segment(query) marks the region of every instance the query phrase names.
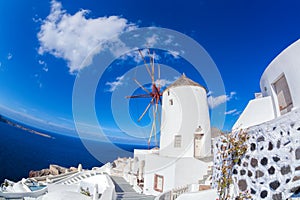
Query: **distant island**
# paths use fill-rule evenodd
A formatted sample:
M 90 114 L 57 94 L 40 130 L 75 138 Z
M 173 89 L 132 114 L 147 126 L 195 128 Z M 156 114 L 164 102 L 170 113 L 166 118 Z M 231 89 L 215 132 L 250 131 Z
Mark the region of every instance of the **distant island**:
M 43 133 L 37 131 L 24 126 L 20 124 L 16 123 L 9 119 L 1 115 L 0 116 L 0 124 L 1 122 L 9 125 L 20 129 L 30 133 L 38 135 L 44 137 L 53 139 L 53 137 L 47 134 Z

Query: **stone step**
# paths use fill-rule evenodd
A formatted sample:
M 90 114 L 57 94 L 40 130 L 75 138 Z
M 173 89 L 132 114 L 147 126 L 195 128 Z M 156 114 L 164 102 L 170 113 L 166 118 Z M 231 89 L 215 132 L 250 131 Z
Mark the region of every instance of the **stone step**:
M 140 194 L 136 192 L 135 191 L 129 183 L 125 181 L 126 180 L 122 177 L 115 176 L 111 176 L 112 180 L 113 181 L 115 185 L 115 189 L 117 194 L 117 200 L 140 200 L 138 199 L 145 200 L 153 200 L 156 198 L 153 196 L 151 196 Z
M 208 175 L 204 175 L 203 178 L 205 180 L 210 176 Z
M 118 193 L 117 196 L 117 200 L 141 200 L 139 199 L 146 200 L 154 200 L 155 197 L 153 196 L 144 195 L 135 193 Z

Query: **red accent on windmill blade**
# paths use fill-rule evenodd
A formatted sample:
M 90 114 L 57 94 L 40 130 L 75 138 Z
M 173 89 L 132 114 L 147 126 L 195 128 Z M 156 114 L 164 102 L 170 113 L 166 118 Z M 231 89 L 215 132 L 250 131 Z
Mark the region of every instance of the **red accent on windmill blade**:
M 158 115 L 159 112 L 158 107 L 158 103 L 162 104 L 162 100 L 161 99 L 162 95 L 160 81 L 160 66 L 161 65 L 157 64 L 158 71 L 157 78 L 158 78 L 155 82 L 155 65 L 154 58 L 155 60 L 154 52 L 154 50 L 152 55 L 149 48 L 148 50 L 148 54 L 150 58 L 150 64 L 147 63 L 143 54 L 141 50 L 138 50 L 144 62 L 147 71 L 150 76 L 152 84 L 151 88 L 151 92 L 142 85 L 137 79 L 133 79 L 140 88 L 144 90 L 147 94 L 142 94 L 134 95 L 126 97 L 127 98 L 151 98 L 151 100 L 142 114 L 139 118 L 138 121 L 140 121 L 148 111 L 151 105 L 154 106 L 154 105 L 156 106 L 151 108 L 153 108 L 153 119 L 152 126 L 150 134 L 148 141 L 148 147 L 150 147 L 152 136 L 154 133 L 154 137 L 156 146 L 157 146 L 156 135 L 157 126 L 156 122 L 157 118 L 158 120 L 160 119 Z M 160 125 L 160 121 L 158 121 L 159 123 Z

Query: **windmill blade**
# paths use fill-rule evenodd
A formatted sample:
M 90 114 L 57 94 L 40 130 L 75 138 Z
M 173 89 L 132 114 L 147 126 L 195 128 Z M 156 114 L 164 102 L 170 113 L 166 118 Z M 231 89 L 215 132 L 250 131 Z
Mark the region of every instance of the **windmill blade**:
M 155 146 L 157 142 L 156 135 L 156 117 L 157 107 L 157 103 L 154 105 L 156 105 L 155 108 L 155 112 L 153 114 L 153 118 L 154 118 L 153 122 L 154 132 L 154 136 Z
M 150 145 L 152 136 L 153 135 L 154 127 L 155 124 L 153 120 L 151 131 L 150 134 L 148 141 L 148 145 Z M 154 110 L 155 111 L 153 106 L 153 114 L 154 112 L 155 114 Z
M 149 94 L 150 94 L 149 90 L 148 90 L 143 86 L 141 86 L 143 85 L 138 82 L 140 81 L 136 81 L 138 80 L 134 78 L 133 80 L 138 84 L 136 85 L 139 85 L 143 90 Z
M 161 130 L 161 109 L 158 109 L 157 112 L 158 119 L 158 123 L 159 131 Z
M 155 94 L 158 94 L 159 98 L 159 100 L 162 95 L 160 92 L 160 89 L 157 88 L 155 84 L 151 87 L 153 87 L 155 91 Z M 160 101 L 161 103 L 161 100 Z
M 153 50 L 152 59 L 152 73 L 153 85 L 155 81 L 155 63 L 154 65 L 155 57 L 155 53 Z
M 138 121 L 140 121 L 144 116 L 153 102 L 154 100 L 154 98 L 152 98 L 152 99 L 149 104 L 148 104 L 146 108 L 142 114 L 139 118 Z
M 148 49 L 148 54 L 150 58 L 150 62 L 152 73 L 151 74 L 152 84 L 154 84 L 155 77 L 154 76 L 154 54 L 151 54 L 150 49 Z
M 160 82 L 160 64 L 158 62 L 158 87 L 160 88 L 161 87 Z
M 149 94 L 142 94 L 138 95 L 126 96 L 126 98 L 148 98 L 152 96 Z
M 144 64 L 146 67 L 147 71 L 151 78 L 152 78 L 150 70 L 148 65 L 143 54 L 139 48 L 139 51 L 138 49 L 139 53 L 141 56 L 144 62 Z
M 153 133 L 153 123 L 152 125 L 151 131 L 148 141 L 148 149 L 150 147 L 152 135 Z

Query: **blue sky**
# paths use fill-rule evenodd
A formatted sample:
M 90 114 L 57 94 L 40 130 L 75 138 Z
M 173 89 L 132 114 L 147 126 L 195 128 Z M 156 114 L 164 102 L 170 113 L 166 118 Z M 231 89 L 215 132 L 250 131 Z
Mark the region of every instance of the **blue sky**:
M 261 1 L 257 0 L 249 1 L 221 0 L 183 1 L 175 0 L 157 1 L 131 1 L 113 0 L 104 2 L 91 0 L 79 1 L 64 0 L 58 1 L 30 0 L 26 1 L 16 0 L 0 1 L 0 92 L 0 110 L 4 115 L 30 125 L 68 135 L 76 136 L 72 110 L 72 95 L 74 83 L 79 72 L 93 63 L 93 59 L 83 67 L 79 65 L 97 42 L 104 45 L 111 35 L 120 34 L 133 28 L 153 26 L 172 29 L 185 34 L 195 40 L 204 47 L 216 64 L 223 79 L 227 95 L 210 97 L 216 104 L 226 103 L 226 118 L 224 127 L 218 127 L 228 131 L 255 92 L 259 92 L 259 79 L 267 65 L 284 49 L 299 38 L 300 32 L 300 2 L 296 0 L 286 1 Z M 106 70 L 99 83 L 95 99 L 97 115 L 105 133 L 116 140 L 127 141 L 135 139 L 118 129 L 110 108 L 112 92 L 118 90 L 119 85 L 134 84 L 122 76 L 126 71 L 137 66 L 133 57 L 129 57 L 125 62 L 124 59 L 117 60 Z M 159 60 L 175 67 L 179 72 L 184 71 L 178 67 L 186 62 L 177 60 L 171 55 L 164 57 L 164 52 L 157 56 Z M 130 111 L 133 120 L 137 118 L 148 102 L 131 102 Z M 93 138 L 96 133 L 92 124 L 85 120 L 86 137 Z M 196 81 L 206 85 L 201 78 L 193 75 L 193 71 L 188 69 L 185 73 Z M 174 80 L 175 74 L 161 74 L 166 77 L 166 84 Z M 147 115 L 141 125 L 148 125 L 151 118 Z M 212 121 L 212 125 L 219 126 L 217 122 Z

